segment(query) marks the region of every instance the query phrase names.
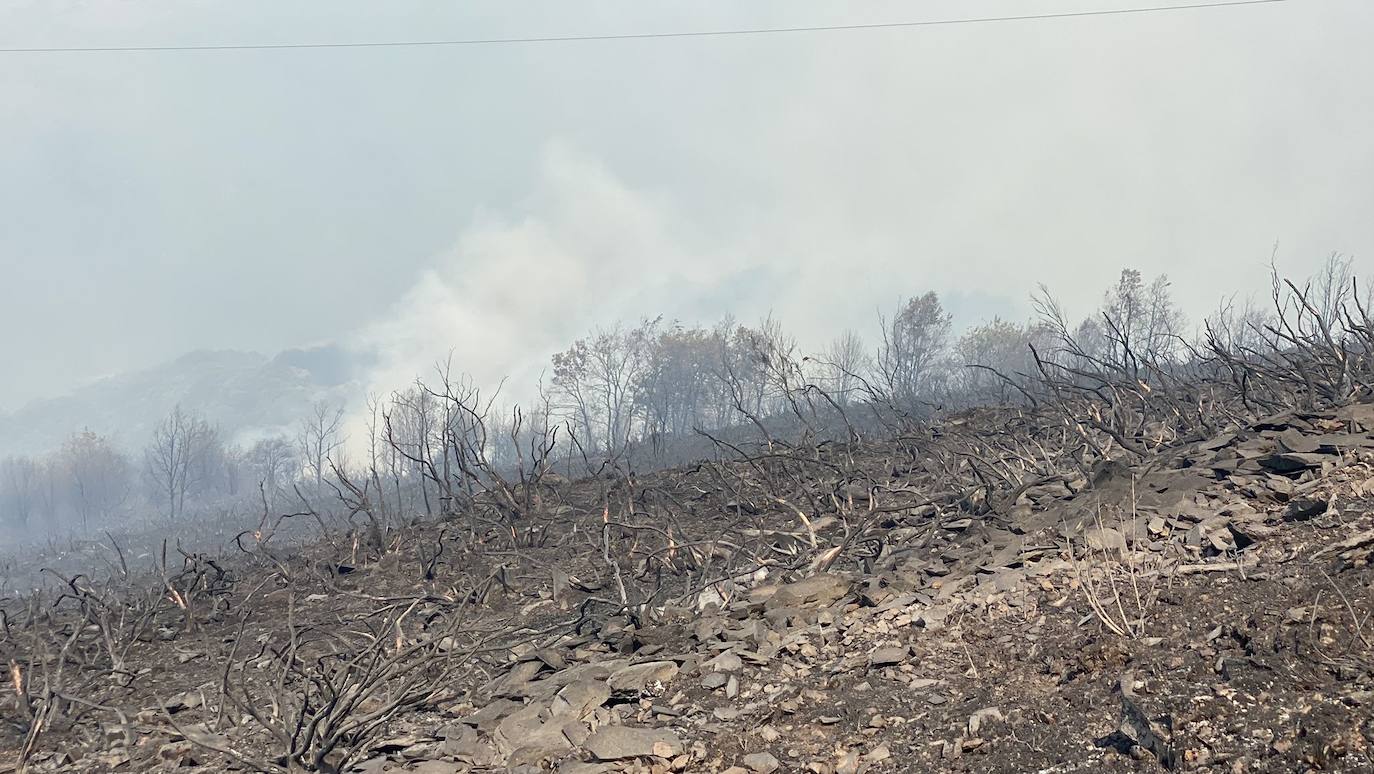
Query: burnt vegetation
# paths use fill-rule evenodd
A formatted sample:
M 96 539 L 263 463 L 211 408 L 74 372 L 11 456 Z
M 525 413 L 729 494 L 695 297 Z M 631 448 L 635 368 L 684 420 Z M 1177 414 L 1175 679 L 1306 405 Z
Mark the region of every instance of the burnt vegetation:
M 0 712 L 0 748 L 18 770 L 149 770 L 153 767 L 336 772 L 426 758 L 480 771 L 578 758 L 711 771 L 750 749 L 682 742 L 698 732 L 684 706 L 660 700 L 693 647 L 715 659 L 731 637 L 701 627 L 765 626 L 744 658 L 813 658 L 798 641 L 876 671 L 890 665 L 873 637 L 840 645 L 839 623 L 807 606 L 902 616 L 930 640 L 964 643 L 940 623 L 958 618 L 964 631 L 1063 609 L 1066 630 L 1092 632 L 1100 652 L 1039 654 L 1061 683 L 1177 633 L 1166 603 L 1190 582 L 1263 570 L 1251 559 L 1288 527 L 1343 512 L 1350 526 L 1299 550 L 1321 555 L 1318 595 L 1274 644 L 1291 674 L 1320 674 L 1367 697 L 1374 670 L 1368 586 L 1368 513 L 1337 509 L 1330 481 L 1357 481 L 1344 499 L 1360 503 L 1374 445 L 1374 323 L 1367 288 L 1336 258 L 1308 282 L 1275 278 L 1265 307 L 1226 305 L 1189 335 L 1164 280 L 1125 271 L 1093 316 L 1075 324 L 1047 290 L 1036 295 L 1037 318 L 1025 325 L 996 320 L 955 336 L 935 294 L 917 295 L 883 317 L 875 350 L 848 332 L 819 354 L 805 355 L 777 322 L 691 327 L 654 320 L 592 333 L 556 356 L 536 403 L 513 408 L 446 365 L 406 390 L 368 401 L 365 443 L 344 445 L 342 411 L 324 404 L 288 436 L 235 450 L 195 413 L 177 408 L 158 429 L 140 465 L 94 434 L 78 434 L 52 458 L 6 460 L 0 485 L 11 530 L 79 522 L 81 538 L 52 537 L 30 557 L 13 556 L 0 603 L 0 660 L 8 671 Z M 501 720 L 461 722 L 505 701 L 507 719 L 539 702 L 531 686 L 598 660 L 618 665 L 603 699 L 572 714 L 590 728 L 679 723 L 672 738 L 619 756 L 570 732 L 532 753 Z M 1110 749 L 1164 766 L 1229 764 L 1254 752 L 1240 741 L 1200 760 L 1201 736 L 1155 727 L 1132 678 L 1114 667 Z M 1374 728 L 1363 737 L 1264 743 L 1275 770 L 1367 765 Z M 901 755 L 954 769 L 990 735 L 964 713 L 971 729 L 913 742 Z M 788 760 L 784 770 L 900 770 L 872 744 L 845 769 L 848 751 Z M 1069 754 L 1032 737 L 984 766 L 1012 771 Z M 835 598 L 802 595 L 786 606 L 760 591 L 807 578 L 843 579 Z M 1060 600 L 1034 609 L 988 601 L 1020 583 Z M 805 691 L 770 694 L 771 721 L 806 710 Z M 969 686 L 991 669 L 988 651 L 960 646 Z M 671 663 L 645 684 L 622 669 Z M 1261 637 L 1238 623 L 1218 639 Z M 905 678 L 897 690 L 920 696 L 926 685 Z M 431 733 L 460 719 L 452 735 Z

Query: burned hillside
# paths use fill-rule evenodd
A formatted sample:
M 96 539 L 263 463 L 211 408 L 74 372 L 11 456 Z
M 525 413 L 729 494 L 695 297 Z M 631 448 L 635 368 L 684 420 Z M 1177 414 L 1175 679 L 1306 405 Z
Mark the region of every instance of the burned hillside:
M 119 558 L 103 575 L 48 571 L 52 587 L 3 599 L 0 651 L 10 673 L 0 717 L 0 751 L 25 771 L 817 772 L 960 771 L 1362 771 L 1374 766 L 1374 509 L 1374 326 L 1359 294 L 1344 291 L 1325 309 L 1304 286 L 1276 283 L 1274 317 L 1229 329 L 1217 323 L 1182 357 L 1163 363 L 1109 323 L 1110 346 L 1094 356 L 1063 322 L 1027 349 L 1028 369 L 994 376 L 1009 394 L 997 405 L 910 412 L 894 394 L 854 373 L 862 399 L 842 401 L 815 383 L 795 382 L 784 395 L 788 434 L 759 418 L 747 439 L 699 433 L 713 454 L 694 463 L 652 471 L 583 450 L 578 475 L 557 473 L 552 428 L 522 438 L 520 463 L 497 466 L 486 453 L 487 416 L 477 393 L 447 382 L 428 393 L 466 421 L 428 465 L 435 516 L 383 512 L 378 486 L 336 470 L 345 519 L 273 511 L 215 551 L 167 549 L 145 568 Z M 287 531 L 317 518 L 322 528 L 307 541 Z

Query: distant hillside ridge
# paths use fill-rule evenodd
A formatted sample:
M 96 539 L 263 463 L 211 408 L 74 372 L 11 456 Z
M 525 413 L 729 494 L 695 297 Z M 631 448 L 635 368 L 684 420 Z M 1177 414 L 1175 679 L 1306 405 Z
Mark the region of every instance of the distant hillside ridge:
M 336 404 L 348 404 L 360 394 L 359 381 L 370 359 L 334 344 L 285 350 L 272 357 L 257 352 L 230 350 L 196 350 L 152 368 L 102 378 L 61 396 L 34 401 L 12 413 L 0 415 L 0 455 L 45 453 L 57 448 L 73 432 L 88 429 L 111 438 L 119 445 L 133 452 L 146 444 L 158 422 L 176 405 L 203 415 L 232 442 L 249 442 L 271 434 L 290 433 L 314 402 L 323 400 Z

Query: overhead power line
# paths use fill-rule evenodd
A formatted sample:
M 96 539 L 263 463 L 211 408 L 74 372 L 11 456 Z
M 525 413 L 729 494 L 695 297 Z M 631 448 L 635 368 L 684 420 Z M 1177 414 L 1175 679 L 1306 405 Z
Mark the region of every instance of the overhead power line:
M 30 47 L 0 48 L 0 53 L 75 53 L 224 51 L 302 49 L 445 47 L 547 43 L 742 36 L 924 27 L 1043 20 L 1172 12 L 1201 9 L 1264 5 L 1288 2 L 1288 0 L 1226 0 L 1221 2 L 1166 5 L 1083 11 L 860 24 L 641 33 L 430 40 L 253 44 L 68 47 Z

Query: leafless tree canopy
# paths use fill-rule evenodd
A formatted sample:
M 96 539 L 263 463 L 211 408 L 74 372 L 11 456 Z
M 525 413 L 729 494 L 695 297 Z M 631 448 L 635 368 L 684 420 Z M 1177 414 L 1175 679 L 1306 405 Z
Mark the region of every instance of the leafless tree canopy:
M 145 452 L 146 477 L 155 501 L 161 500 L 168 519 L 175 521 L 180 519 L 185 510 L 187 497 L 208 486 L 223 453 L 216 431 L 202 417 L 184 411 L 178 404 L 155 430 L 152 442 Z
M 322 487 L 328 468 L 330 457 L 343 443 L 341 432 L 345 412 L 341 406 L 332 406 L 324 402 L 317 402 L 312 408 L 311 414 L 301 421 L 297 437 L 297 442 L 301 458 L 304 464 L 307 477 L 313 480 L 316 489 Z

